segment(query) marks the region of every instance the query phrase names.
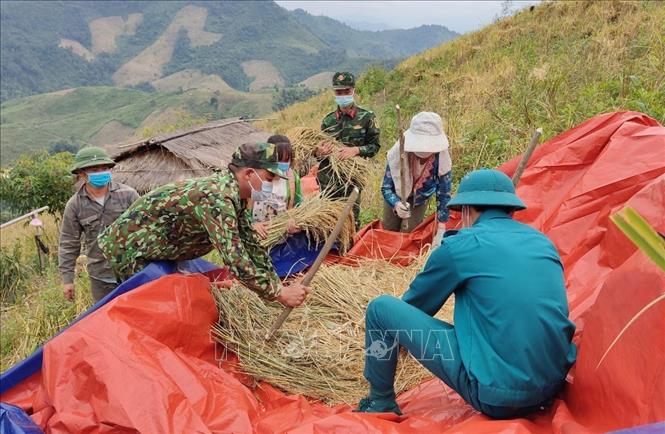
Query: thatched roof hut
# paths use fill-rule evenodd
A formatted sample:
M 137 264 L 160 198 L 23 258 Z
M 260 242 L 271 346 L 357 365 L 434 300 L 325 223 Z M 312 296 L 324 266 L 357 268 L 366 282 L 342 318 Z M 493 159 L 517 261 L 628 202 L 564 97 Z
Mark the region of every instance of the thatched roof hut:
M 266 141 L 270 134 L 255 127 L 239 118 L 233 118 L 212 122 L 201 126 L 147 139 L 136 143 L 114 146 L 109 150 L 116 163 L 114 170 L 114 179 L 131 186 L 140 193 L 144 193 L 164 184 L 179 180 L 207 176 L 218 168 L 225 168 L 230 161 L 234 150 L 240 145 L 247 142 Z

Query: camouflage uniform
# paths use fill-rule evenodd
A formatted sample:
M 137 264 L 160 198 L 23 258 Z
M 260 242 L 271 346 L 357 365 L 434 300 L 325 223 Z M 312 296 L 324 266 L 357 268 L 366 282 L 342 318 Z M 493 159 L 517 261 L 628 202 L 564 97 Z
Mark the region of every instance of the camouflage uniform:
M 331 135 L 347 146 L 360 148 L 359 158 L 372 158 L 378 153 L 380 145 L 379 141 L 380 131 L 376 123 L 375 116 L 373 112 L 354 104 L 353 108 L 348 114 L 343 112 L 339 107 L 325 116 L 321 125 L 321 130 Z M 322 190 L 329 190 L 333 197 L 348 197 L 354 186 L 343 187 L 335 184 L 330 169 L 330 163 L 328 157 L 321 157 L 317 179 Z M 333 88 L 353 87 L 356 83 L 353 75 L 347 72 L 333 74 Z M 359 225 L 359 199 L 354 208 L 354 213 L 357 225 Z
M 280 294 L 281 284 L 275 272 L 270 258 L 261 245 L 252 227 L 250 213 L 246 208 L 246 202 L 239 197 L 239 186 L 234 174 L 226 169 L 209 177 L 182 181 L 162 186 L 145 195 L 123 214 L 99 236 L 98 243 L 119 278 L 124 280 L 142 269 L 148 262 L 156 260 L 187 260 L 197 258 L 217 248 L 224 263 L 235 277 L 266 300 L 273 300 Z

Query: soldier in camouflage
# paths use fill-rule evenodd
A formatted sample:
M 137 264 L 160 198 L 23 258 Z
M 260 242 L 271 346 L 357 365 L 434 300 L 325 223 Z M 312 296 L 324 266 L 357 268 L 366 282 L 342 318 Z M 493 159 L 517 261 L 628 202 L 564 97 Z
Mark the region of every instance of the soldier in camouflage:
M 198 258 L 217 248 L 225 265 L 238 280 L 266 300 L 276 300 L 285 305 L 294 307 L 302 304 L 310 289 L 298 282 L 283 287 L 275 272 L 270 258 L 260 244 L 251 222 L 250 214 L 247 208 L 247 199 L 261 200 L 270 193 L 273 176 L 285 177 L 284 172 L 278 168 L 275 145 L 266 143 L 252 143 L 240 146 L 235 152 L 227 169 L 208 177 L 182 181 L 163 186 L 146 194 L 122 215 L 100 235 L 98 243 L 119 278 L 126 279 L 153 260 L 169 260 L 178 261 Z
M 373 112 L 355 104 L 354 98 L 355 88 L 355 77 L 349 72 L 338 72 L 333 75 L 332 83 L 337 109 L 324 116 L 321 126 L 321 130 L 333 136 L 348 147 L 339 151 L 338 158 L 343 160 L 349 158 L 372 158 L 378 153 L 380 145 L 379 140 L 380 131 L 376 123 L 375 116 Z M 351 192 L 354 186 L 350 185 L 344 186 L 335 185 L 330 170 L 330 163 L 327 156 L 332 152 L 332 144 L 321 142 L 315 152 L 320 161 L 317 178 L 321 189 L 329 191 L 333 197 L 347 197 Z M 355 223 L 359 227 L 359 198 L 354 208 Z

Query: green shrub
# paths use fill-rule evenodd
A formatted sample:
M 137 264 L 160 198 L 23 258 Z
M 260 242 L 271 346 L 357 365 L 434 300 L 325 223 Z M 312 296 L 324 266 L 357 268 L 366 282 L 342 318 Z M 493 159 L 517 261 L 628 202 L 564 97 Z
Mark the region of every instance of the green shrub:
M 74 179 L 69 170 L 74 158 L 70 152 L 64 152 L 49 156 L 46 151 L 37 153 L 21 157 L 9 171 L 6 175 L 0 178 L 0 200 L 7 206 L 17 213 L 26 213 L 43 206 L 49 206 L 49 212 L 56 214 L 62 214 L 67 201 L 72 194 Z

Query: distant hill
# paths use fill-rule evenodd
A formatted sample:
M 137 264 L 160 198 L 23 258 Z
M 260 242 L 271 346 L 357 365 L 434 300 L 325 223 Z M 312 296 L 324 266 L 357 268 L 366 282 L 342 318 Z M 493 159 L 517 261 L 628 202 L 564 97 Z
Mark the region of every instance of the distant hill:
M 300 23 L 323 40 L 328 45 L 334 47 L 345 47 L 347 55 L 354 58 L 397 59 L 407 57 L 459 36 L 459 34 L 440 25 L 426 25 L 406 30 L 392 30 L 370 31 L 358 30 L 331 18 L 324 16 L 314 16 L 301 9 L 296 9 L 292 13 Z
M 322 72 L 340 69 L 360 71 L 369 64 L 378 63 L 390 66 L 407 56 L 440 43 L 458 35 L 441 26 L 424 26 L 416 29 L 375 32 L 358 31 L 332 19 L 312 16 L 302 11 L 289 12 L 273 2 L 197 1 L 126 2 L 122 1 L 4 1 L 0 3 L 1 67 L 2 82 L 0 88 L 0 101 L 75 87 L 105 85 L 151 89 L 153 82 L 184 70 L 195 71 L 203 77 L 217 76 L 218 80 L 237 90 L 246 91 L 266 87 L 293 85 Z
M 363 209 L 373 217 L 379 217 L 381 210 L 380 185 L 385 153 L 396 140 L 395 104 L 400 104 L 406 126 L 411 116 L 420 111 L 435 111 L 443 117 L 453 160 L 453 177 L 457 181 L 470 170 L 482 167 L 493 167 L 524 151 L 535 128 L 542 126 L 546 140 L 600 113 L 624 110 L 638 110 L 665 124 L 665 45 L 663 41 L 663 24 L 665 20 L 665 2 L 545 2 L 537 6 L 409 58 L 390 71 L 374 68 L 366 72 L 359 81 L 357 92 L 361 105 L 375 111 L 381 130 L 381 148 L 377 173 L 363 194 Z M 260 126 L 282 133 L 295 126 L 319 127 L 321 118 L 334 107 L 329 95 L 322 95 L 294 105 L 274 115 L 275 121 L 262 122 Z
M 2 119 L 0 126 L 0 166 L 5 166 L 23 153 L 49 148 L 52 144 L 62 143 L 78 146 L 88 143 L 102 146 L 142 138 L 143 134 L 159 131 L 161 127 L 186 122 L 202 123 L 206 120 L 245 115 L 258 115 L 271 112 L 272 93 L 245 93 L 229 89 L 218 89 L 214 81 L 210 82 L 211 89 L 174 90 L 171 86 L 177 85 L 173 81 L 161 83 L 165 90 L 147 92 L 135 89 L 125 89 L 107 86 L 75 88 L 8 101 L 1 105 Z M 189 74 L 185 74 L 180 78 L 179 89 L 191 78 Z

